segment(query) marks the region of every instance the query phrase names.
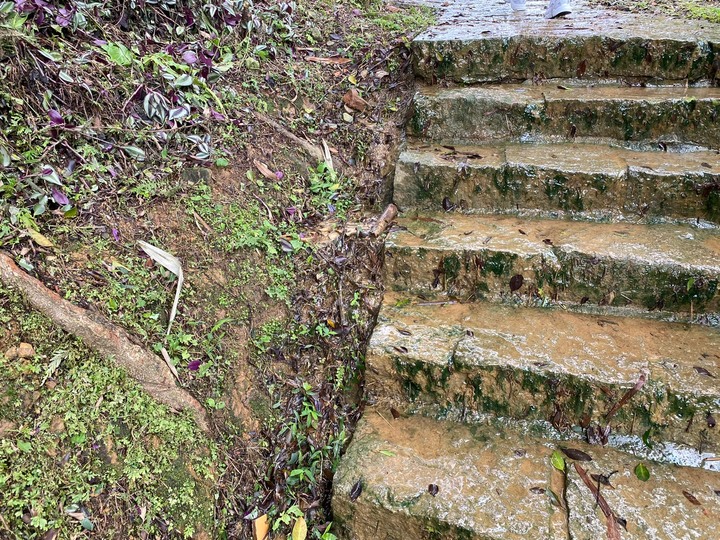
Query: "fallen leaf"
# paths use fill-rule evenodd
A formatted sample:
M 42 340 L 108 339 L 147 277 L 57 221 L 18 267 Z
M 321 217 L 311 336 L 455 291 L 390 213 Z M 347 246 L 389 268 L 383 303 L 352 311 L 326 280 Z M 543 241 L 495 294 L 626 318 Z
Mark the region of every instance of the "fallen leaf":
M 307 525 L 305 520 L 302 516 L 297 519 L 294 525 L 292 532 L 292 540 L 305 540 L 307 536 Z
M 634 470 L 636 477 L 640 480 L 644 482 L 648 481 L 650 477 L 650 473 L 647 467 L 644 463 L 639 463 Z
M 510 286 L 510 291 L 513 292 L 519 290 L 522 286 L 524 282 L 524 278 L 522 275 L 518 274 L 512 277 L 509 284 Z
M 696 505 L 700 506 L 701 504 L 699 500 L 692 494 L 689 492 L 685 490 L 681 491 L 688 501 L 694 505 Z
M 551 463 L 556 470 L 565 471 L 565 461 L 562 455 L 559 451 L 555 450 L 551 457 Z
M 320 57 L 310 56 L 306 58 L 307 61 L 312 62 L 323 64 L 339 65 L 346 64 L 352 61 L 350 58 L 346 58 L 337 56 L 329 57 Z
M 272 171 L 263 163 L 254 158 L 253 163 L 260 173 L 268 180 L 277 181 L 277 175 Z
M 344 95 L 342 99 L 344 104 L 353 109 L 362 113 L 365 110 L 368 104 L 359 94 L 358 89 L 352 88 Z
M 588 454 L 580 450 L 572 448 L 565 448 L 561 447 L 562 452 L 571 459 L 578 461 L 592 461 L 592 457 Z
M 253 530 L 254 540 L 264 540 L 268 537 L 269 531 L 269 522 L 267 514 L 265 514 L 253 520 L 252 526 Z
M 590 477 L 591 478 L 601 485 L 609 487 L 611 489 L 616 489 L 610 482 L 610 477 L 618 471 L 614 471 L 609 474 L 591 474 Z
M 706 376 L 713 378 L 715 378 L 715 376 L 711 374 L 708 370 L 700 366 L 694 366 L 694 368 L 698 374 Z
M 617 519 L 614 514 L 610 514 L 607 518 L 607 540 L 621 540 L 620 532 L 617 526 Z
M 641 374 L 637 382 L 634 387 L 628 390 L 622 397 L 611 409 L 605 416 L 605 420 L 609 421 L 619 409 L 629 401 L 644 385 L 647 379 L 645 374 Z M 618 324 L 613 322 L 614 325 Z M 611 320 L 606 322 L 612 322 Z
M 363 487 L 362 486 L 362 480 L 358 480 L 352 487 L 349 494 L 350 500 L 354 502 L 358 499 L 362 492 Z
M 387 5 L 389 6 L 386 6 L 387 11 L 393 13 L 397 13 L 402 11 L 402 9 L 396 6 L 392 5 Z
M 42 247 L 51 248 L 49 247 L 54 247 L 54 243 L 42 234 L 35 230 L 28 227 L 26 230 L 31 239 L 37 244 Z
M 181 261 L 167 252 L 148 243 L 140 240 L 138 243 L 142 250 L 152 259 L 177 276 L 178 281 L 174 301 L 170 313 L 166 335 L 169 335 L 172 323 L 176 315 L 181 291 L 184 279 Z
M 391 407 L 390 410 L 393 419 L 397 419 L 401 416 L 398 410 L 396 409 Z

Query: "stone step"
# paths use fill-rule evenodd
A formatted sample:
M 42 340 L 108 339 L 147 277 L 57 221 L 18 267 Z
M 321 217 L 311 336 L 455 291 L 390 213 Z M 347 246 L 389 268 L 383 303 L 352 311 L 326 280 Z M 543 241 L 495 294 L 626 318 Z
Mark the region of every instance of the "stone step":
M 486 299 L 547 305 L 556 302 L 581 305 L 630 308 L 640 313 L 651 309 L 713 318 L 720 307 L 720 229 L 700 229 L 684 224 L 657 224 L 643 225 L 535 219 L 511 216 L 479 216 L 454 213 L 427 214 L 401 217 L 386 239 L 385 283 L 389 290 L 420 294 L 429 299 L 458 299 L 464 301 Z
M 465 304 L 406 303 L 402 296 L 388 294 L 385 300 L 367 352 L 365 387 L 368 401 L 430 416 L 472 422 L 483 414 L 532 421 L 547 420 L 559 429 L 590 430 L 610 425 L 613 433 L 660 441 L 678 443 L 707 451 L 720 451 L 720 435 L 713 419 L 720 418 L 720 333 L 717 329 L 693 325 L 621 317 L 578 314 L 559 309 L 540 309 L 507 306 L 484 302 Z M 608 418 L 608 414 L 641 379 L 645 381 L 639 391 Z
M 394 200 L 403 212 L 412 209 L 437 211 L 449 206 L 464 210 L 507 213 L 525 209 L 585 215 L 591 217 L 611 217 L 616 214 L 641 217 L 699 218 L 716 222 L 720 221 L 720 156 L 719 152 L 642 152 L 601 145 L 569 144 L 515 144 L 484 146 L 443 146 L 413 142 L 401 154 L 397 165 L 394 186 Z
M 548 21 L 543 16 L 547 2 L 529 0 L 526 13 L 512 13 L 508 2 L 444 2 L 438 24 L 416 37 L 412 44 L 414 70 L 417 75 L 429 81 L 439 77 L 465 83 L 546 78 L 592 77 L 702 81 L 716 79 L 718 68 L 717 59 L 720 54 L 720 26 L 705 22 L 674 19 L 588 7 L 585 1 L 573 0 L 574 13 L 567 18 Z
M 499 141 L 530 142 L 598 142 L 618 141 L 654 148 L 669 143 L 678 142 L 708 148 L 720 148 L 720 88 L 697 88 L 590 86 L 575 86 L 567 80 L 562 84 L 528 85 L 498 85 L 445 89 L 434 87 L 421 87 L 414 97 L 414 109 L 408 128 L 411 135 L 443 144 L 489 144 Z
M 496 424 L 470 427 L 418 417 L 392 419 L 390 411 L 367 408 L 335 476 L 332 504 L 334 519 L 342 538 L 357 540 L 395 539 L 474 540 L 568 539 L 589 540 L 609 538 L 607 520 L 597 502 L 597 497 L 580 477 L 576 464 L 588 475 L 609 475 L 610 486 L 600 485 L 600 492 L 612 513 L 623 521 L 627 530 L 620 528 L 622 538 L 665 540 L 716 538 L 720 499 L 717 495 L 720 472 L 645 461 L 650 477 L 642 482 L 634 472 L 640 461 L 637 457 L 606 447 L 588 445 L 578 442 L 559 444 L 553 439 Z M 563 473 L 552 465 L 552 453 L 561 447 L 584 451 L 592 461 L 575 462 L 566 456 Z

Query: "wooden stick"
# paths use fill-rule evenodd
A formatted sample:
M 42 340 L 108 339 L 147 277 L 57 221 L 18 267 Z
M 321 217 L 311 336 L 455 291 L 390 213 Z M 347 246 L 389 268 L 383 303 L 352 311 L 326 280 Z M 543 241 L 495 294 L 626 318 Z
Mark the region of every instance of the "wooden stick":
M 392 203 L 390 203 L 378 219 L 378 220 L 373 227 L 370 232 L 370 236 L 376 237 L 383 233 L 391 224 L 393 220 L 397 217 L 398 213 L 398 208 Z
M 21 292 L 30 305 L 42 313 L 65 331 L 82 339 L 85 344 L 122 368 L 142 386 L 144 390 L 158 401 L 167 405 L 173 409 L 190 409 L 199 427 L 207 434 L 210 430 L 205 411 L 201 404 L 186 391 L 177 386 L 170 371 L 161 358 L 132 342 L 127 332 L 115 326 L 101 315 L 81 308 L 72 304 L 17 267 L 12 258 L 5 253 L 0 252 L 0 282 Z

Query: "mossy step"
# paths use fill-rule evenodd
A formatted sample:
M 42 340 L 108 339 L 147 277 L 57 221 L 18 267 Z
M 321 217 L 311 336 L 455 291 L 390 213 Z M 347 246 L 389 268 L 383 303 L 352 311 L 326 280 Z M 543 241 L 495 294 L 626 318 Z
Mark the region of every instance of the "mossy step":
M 393 419 L 389 410 L 367 408 L 335 476 L 332 503 L 334 519 L 342 538 L 357 540 L 397 539 L 458 540 L 484 540 L 559 539 L 594 540 L 607 537 L 607 520 L 596 502 L 596 497 L 583 482 L 571 458 L 555 459 L 555 463 L 565 468 L 566 474 L 552 466 L 552 454 L 562 446 L 586 452 L 592 461 L 576 462 L 589 475 L 610 475 L 610 486 L 600 485 L 600 493 L 612 512 L 624 521 L 627 531 L 620 529 L 623 538 L 674 540 L 682 538 L 713 539 L 717 534 L 717 515 L 720 511 L 720 499 L 715 492 L 720 484 L 720 473 L 701 469 L 646 462 L 649 478 L 642 482 L 634 472 L 640 463 L 637 457 L 609 448 L 575 442 L 560 444 L 551 438 L 498 425 L 466 426 L 419 417 Z
M 562 84 L 550 83 L 541 85 L 513 84 L 446 89 L 422 86 L 415 95 L 412 116 L 409 123 L 409 134 L 431 141 L 452 144 L 487 144 L 499 141 L 532 142 L 595 142 L 619 141 L 654 147 L 671 142 L 677 142 L 709 148 L 720 148 L 720 88 L 657 88 L 602 86 L 579 86 L 567 81 Z
M 389 290 L 409 292 L 435 298 L 453 298 L 465 301 L 485 298 L 546 304 L 556 302 L 632 308 L 638 310 L 660 310 L 690 314 L 712 314 L 720 309 L 720 230 L 699 228 L 682 224 L 657 224 L 643 225 L 536 219 L 508 216 L 480 216 L 455 213 L 428 214 L 401 217 L 386 239 L 385 283 Z
M 715 329 L 687 324 L 662 322 L 623 317 L 585 315 L 558 309 L 538 309 L 485 303 L 428 305 L 407 302 L 402 296 L 387 295 L 367 352 L 366 391 L 369 401 L 438 417 L 448 417 L 471 422 L 479 415 L 490 414 L 524 420 L 546 420 L 563 429 L 611 425 L 612 432 L 683 444 L 712 451 L 720 451 L 720 435 L 712 419 L 720 417 L 720 333 Z M 607 419 L 607 414 L 641 378 L 645 381 L 637 394 Z
M 427 80 L 446 78 L 459 82 L 483 82 L 540 78 L 597 77 L 701 81 L 714 79 L 717 75 L 717 59 L 720 54 L 720 25 L 703 22 L 628 13 L 588 6 L 580 0 L 573 1 L 573 14 L 566 18 L 549 21 L 543 17 L 547 1 L 535 2 L 530 0 L 525 13 L 513 13 L 508 2 L 466 2 L 444 3 L 438 24 L 416 37 L 412 44 L 414 70 L 417 75 Z
M 633 216 L 691 218 L 699 218 L 716 222 L 720 221 L 720 155 L 717 151 L 703 152 L 643 152 L 601 145 L 575 144 L 515 144 L 484 146 L 444 146 L 412 142 L 399 158 L 394 181 L 394 200 L 403 212 L 412 209 L 437 211 L 452 206 L 465 210 L 507 213 L 525 209 L 576 214 L 593 217 L 613 217 L 617 214 Z

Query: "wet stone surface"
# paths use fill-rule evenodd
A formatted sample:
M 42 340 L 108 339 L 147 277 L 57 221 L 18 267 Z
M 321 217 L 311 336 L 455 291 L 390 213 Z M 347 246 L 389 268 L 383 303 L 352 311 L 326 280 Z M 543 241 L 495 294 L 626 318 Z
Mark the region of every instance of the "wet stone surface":
M 386 283 L 389 290 L 422 294 L 429 298 L 466 301 L 483 300 L 502 300 L 513 294 L 544 303 L 557 301 L 578 304 L 591 304 L 633 308 L 638 311 L 659 310 L 678 312 L 713 313 L 720 309 L 720 235 L 716 229 L 698 229 L 687 225 L 673 224 L 640 225 L 533 219 L 517 217 L 427 213 L 420 216 L 409 216 L 398 220 L 398 228 L 389 234 L 386 244 Z M 516 289 L 510 281 L 516 276 L 522 276 L 522 281 Z
M 720 148 L 720 89 L 714 88 L 627 88 L 607 86 L 579 86 L 564 80 L 562 84 L 552 83 L 536 86 L 528 84 L 467 87 L 455 89 L 439 89 L 435 87 L 421 87 L 415 97 L 413 114 L 409 126 L 409 134 L 445 144 L 488 144 L 499 141 L 528 142 L 592 142 L 625 141 L 648 144 L 657 148 L 658 142 L 677 141 L 712 148 Z
M 517 540 L 521 539 L 604 538 L 607 530 L 606 519 L 596 504 L 594 496 L 580 478 L 569 458 L 565 458 L 567 476 L 552 467 L 551 456 L 560 445 L 538 433 L 528 433 L 497 422 L 484 425 L 465 426 L 418 417 L 394 419 L 388 410 L 368 408 L 359 426 L 353 443 L 336 473 L 333 510 L 343 538 Z M 603 486 L 601 491 L 612 511 L 628 523 L 621 538 L 672 540 L 683 538 L 711 539 L 716 526 L 715 516 L 720 509 L 720 500 L 713 491 L 720 480 L 720 473 L 648 462 L 650 478 L 644 483 L 633 473 L 640 460 L 616 450 L 574 442 L 563 445 L 587 453 L 592 461 L 578 463 L 590 474 L 611 474 L 611 487 Z M 682 492 L 690 493 L 700 504 L 692 504 Z M 437 486 L 437 493 L 432 496 L 430 484 Z M 353 502 L 350 496 L 361 491 Z
M 484 82 L 541 78 L 583 77 L 588 78 L 609 77 L 630 79 L 634 81 L 665 81 L 712 82 L 717 76 L 718 68 L 716 60 L 720 46 L 720 28 L 709 23 L 652 17 L 590 7 L 585 2 L 574 0 L 573 5 L 574 13 L 562 19 L 546 20 L 543 16 L 547 2 L 529 0 L 526 12 L 513 13 L 508 2 L 497 0 L 481 2 L 464 0 L 452 2 L 421 2 L 443 6 L 438 24 L 416 38 L 413 44 L 415 74 L 427 80 L 445 78 L 459 82 Z
M 455 210 L 510 213 L 525 209 L 549 212 L 561 212 L 565 215 L 590 219 L 615 219 L 627 216 L 636 218 L 671 217 L 716 221 L 720 219 L 720 156 L 717 151 L 689 152 L 636 151 L 604 145 L 570 144 L 505 144 L 486 146 L 442 146 L 414 141 L 400 156 L 395 175 L 394 200 L 402 211 L 415 210 L 435 211 L 451 208 Z
M 654 440 L 674 441 L 708 451 L 720 451 L 720 434 L 704 420 L 720 415 L 720 357 L 720 333 L 710 328 L 610 316 L 601 318 L 553 309 L 520 308 L 487 303 L 427 305 L 417 299 L 406 306 L 404 296 L 388 295 L 367 353 L 366 392 L 371 401 L 428 415 L 473 421 L 477 412 L 526 420 L 546 420 L 565 430 L 594 423 L 605 426 L 608 422 L 614 434 L 643 436 L 650 429 Z M 607 414 L 642 377 L 646 382 L 632 400 L 606 420 Z

